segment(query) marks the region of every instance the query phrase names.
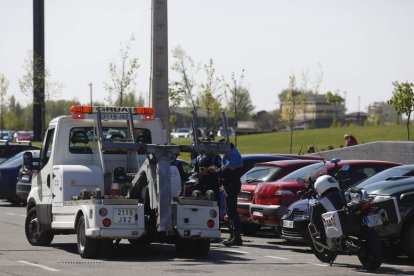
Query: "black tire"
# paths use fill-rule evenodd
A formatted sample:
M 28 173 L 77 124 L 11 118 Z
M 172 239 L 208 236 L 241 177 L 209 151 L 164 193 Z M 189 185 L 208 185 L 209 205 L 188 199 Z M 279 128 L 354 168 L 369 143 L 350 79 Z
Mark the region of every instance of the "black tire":
M 311 242 L 310 245 L 312 252 L 321 262 L 327 263 L 331 263 L 336 259 L 337 255 L 334 251 L 327 250 L 327 249 L 314 244 L 315 243 Z
M 401 244 L 402 248 L 407 255 L 410 260 L 414 261 L 414 219 L 412 219 L 412 221 L 407 224 L 404 228 L 401 237 Z
M 208 255 L 210 248 L 210 240 L 208 239 L 201 239 L 197 241 L 196 248 L 196 256 L 199 257 L 204 257 Z
M 361 249 L 358 255 L 359 260 L 365 269 L 370 271 L 378 269 L 381 265 L 384 257 L 384 250 L 382 244 L 374 229 L 367 228 L 362 231 L 362 244 Z
M 277 226 L 275 227 L 274 228 L 274 232 L 276 236 L 276 237 L 280 238 L 282 235 L 282 233 L 281 226 Z
M 85 220 L 83 216 L 82 215 L 79 219 L 77 226 L 77 246 L 78 252 L 82 258 L 90 259 L 91 258 L 96 258 L 98 255 L 100 240 L 98 239 L 93 239 L 89 237 L 86 236 L 85 231 Z
M 242 235 L 243 234 L 247 236 L 252 236 L 254 235 L 260 230 L 261 226 L 260 224 L 250 223 L 242 223 L 241 228 Z
M 36 210 L 36 207 L 32 207 L 28 212 L 26 217 L 25 224 L 25 231 L 26 237 L 29 243 L 34 246 L 46 246 L 50 245 L 54 237 L 54 235 L 52 231 L 48 230 L 43 230 L 39 222 Z

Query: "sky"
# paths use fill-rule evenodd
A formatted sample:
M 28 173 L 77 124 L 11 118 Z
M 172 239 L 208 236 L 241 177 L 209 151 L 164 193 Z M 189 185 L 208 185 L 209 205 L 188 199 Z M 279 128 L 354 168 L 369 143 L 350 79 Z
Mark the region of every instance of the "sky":
M 273 110 L 279 107 L 278 94 L 288 86 L 289 76 L 295 76 L 297 88 L 316 89 L 322 94 L 328 91 L 337 91 L 345 99 L 348 112 L 365 111 L 370 103 L 390 100 L 393 89 L 392 81 L 414 82 L 414 0 L 305 0 L 169 0 L 168 7 L 169 65 L 173 63 L 170 50 L 180 45 L 197 64 L 202 65 L 213 59 L 217 74 L 230 82 L 233 71 L 237 77 L 245 70 L 243 84 L 249 89 L 255 110 Z M 121 44 L 125 45 L 133 33 L 135 40 L 131 47 L 131 54 L 139 59 L 140 67 L 137 73 L 137 90 L 144 98 L 148 98 L 150 69 L 151 23 L 151 0 L 45 0 L 45 61 L 52 80 L 63 85 L 60 95 L 53 99 L 76 99 L 85 104 L 89 103 L 90 96 L 89 83 L 93 83 L 93 99 L 103 101 L 108 95 L 103 86 L 110 77 L 108 67 L 111 62 L 118 62 Z M 21 93 L 17 82 L 24 73 L 24 64 L 33 48 L 32 0 L 0 0 L 0 71 L 10 82 L 8 95 L 14 95 L 20 103 L 26 104 L 32 99 Z M 177 77 L 169 70 L 170 80 Z M 205 77 L 200 70 L 199 81 Z

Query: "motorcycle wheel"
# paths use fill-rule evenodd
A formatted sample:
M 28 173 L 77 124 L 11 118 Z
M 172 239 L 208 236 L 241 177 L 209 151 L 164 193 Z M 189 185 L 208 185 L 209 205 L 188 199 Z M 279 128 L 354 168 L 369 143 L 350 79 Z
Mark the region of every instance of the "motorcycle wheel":
M 362 239 L 363 239 L 362 243 L 361 250 L 358 254 L 358 258 L 361 263 L 366 270 L 374 270 L 378 269 L 381 265 L 383 260 L 384 254 L 384 250 L 381 242 L 377 235 L 374 229 L 367 228 L 362 231 Z
M 328 263 L 330 264 L 331 263 L 336 259 L 337 255 L 334 251 L 331 251 L 324 248 L 312 242 L 311 241 L 310 245 L 312 252 L 321 262 Z

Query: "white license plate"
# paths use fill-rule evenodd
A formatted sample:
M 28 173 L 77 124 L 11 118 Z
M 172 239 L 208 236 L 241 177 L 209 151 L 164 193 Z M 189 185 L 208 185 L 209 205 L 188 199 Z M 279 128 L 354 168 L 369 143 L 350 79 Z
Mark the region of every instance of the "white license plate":
M 137 215 L 136 209 L 128 208 L 124 208 L 120 209 L 115 209 L 114 212 L 114 223 L 119 224 L 135 224 L 137 220 Z
M 263 217 L 263 213 L 259 211 L 254 211 L 253 214 L 253 216 Z
M 129 118 L 129 114 L 125 114 L 109 113 L 101 113 L 101 119 L 104 120 L 125 120 Z
M 382 217 L 378 214 L 375 214 L 371 215 L 365 216 L 365 221 L 368 227 L 373 227 L 378 226 L 383 224 L 381 218 Z
M 293 221 L 287 220 L 283 220 L 283 227 L 288 228 L 293 228 L 294 226 L 294 225 Z

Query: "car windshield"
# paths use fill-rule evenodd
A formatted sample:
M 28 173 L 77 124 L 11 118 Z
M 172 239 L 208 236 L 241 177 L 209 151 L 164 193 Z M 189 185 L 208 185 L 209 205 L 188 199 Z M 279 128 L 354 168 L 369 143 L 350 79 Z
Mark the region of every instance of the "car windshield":
M 23 156 L 24 152 L 21 152 L 8 159 L 2 163 L 0 164 L 0 168 L 3 168 L 16 167 L 22 164 L 23 158 Z
M 283 180 L 295 180 L 301 178 L 301 179 L 305 179 L 309 176 L 314 174 L 327 168 L 323 162 L 319 162 L 321 163 L 317 163 L 310 165 L 306 166 L 294 171 L 280 179 Z
M 181 128 L 176 130 L 178 131 L 176 132 L 181 133 L 186 133 L 190 131 L 187 129 L 183 129 Z
M 270 177 L 271 177 L 278 173 L 281 169 L 280 167 L 270 166 L 258 166 L 253 168 L 246 173 L 241 177 L 241 183 L 256 184 L 254 183 L 268 181 Z
M 358 188 L 362 188 L 373 183 L 385 180 L 392 177 L 407 176 L 414 176 L 414 170 L 410 170 L 398 167 L 395 167 L 388 169 L 378 173 L 369 178 L 362 182 L 357 185 Z

